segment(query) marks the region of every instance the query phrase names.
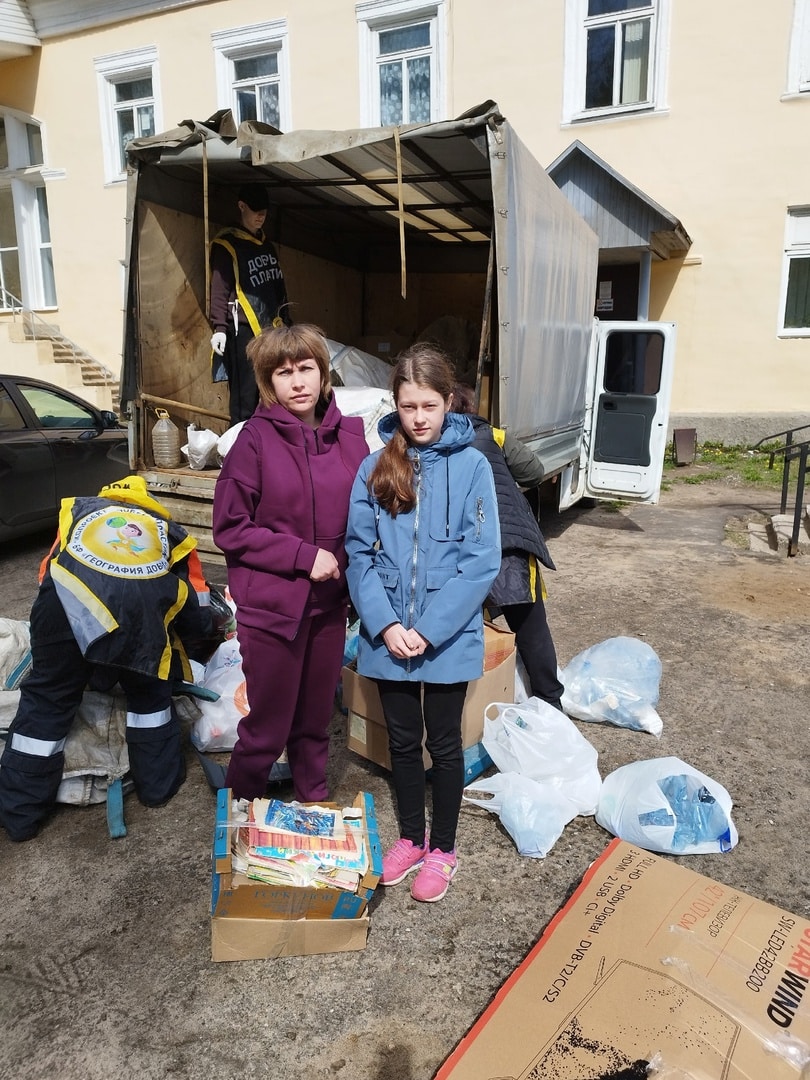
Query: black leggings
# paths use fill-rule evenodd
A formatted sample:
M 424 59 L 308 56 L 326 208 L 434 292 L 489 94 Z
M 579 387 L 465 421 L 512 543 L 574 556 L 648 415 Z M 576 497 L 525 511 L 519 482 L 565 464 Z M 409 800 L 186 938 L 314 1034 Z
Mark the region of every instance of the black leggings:
M 500 609 L 509 627 L 516 635 L 516 647 L 528 674 L 532 696 L 538 697 L 558 709 L 562 708 L 560 700 L 565 689 L 557 677 L 557 657 L 542 598 L 538 596 L 534 603 L 525 603 L 502 606 Z
M 425 841 L 426 827 L 425 793 L 426 786 L 422 747 L 423 736 L 426 731 L 426 745 L 431 757 L 432 809 L 430 848 L 450 853 L 455 847 L 456 832 L 464 784 L 464 772 L 461 719 L 468 683 L 438 684 L 378 680 L 379 693 L 388 729 L 389 745 L 401 836 L 420 846 Z

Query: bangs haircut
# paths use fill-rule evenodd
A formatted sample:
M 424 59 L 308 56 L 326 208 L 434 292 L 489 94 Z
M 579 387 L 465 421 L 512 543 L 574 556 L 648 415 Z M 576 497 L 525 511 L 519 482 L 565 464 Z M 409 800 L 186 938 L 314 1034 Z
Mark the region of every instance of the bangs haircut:
M 312 359 L 317 363 L 321 378 L 321 399 L 325 406 L 331 395 L 329 349 L 323 331 L 313 324 L 302 323 L 291 326 L 267 327 L 247 345 L 246 354 L 253 368 L 262 403 L 269 405 L 277 403 L 272 383 L 272 374 L 286 363 Z

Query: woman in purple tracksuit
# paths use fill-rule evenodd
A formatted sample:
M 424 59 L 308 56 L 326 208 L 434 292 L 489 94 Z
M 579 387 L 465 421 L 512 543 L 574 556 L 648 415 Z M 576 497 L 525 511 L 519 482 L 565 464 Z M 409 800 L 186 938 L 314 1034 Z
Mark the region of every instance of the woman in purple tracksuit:
M 241 720 L 226 779 L 236 797 L 250 799 L 264 796 L 271 768 L 286 746 L 296 798 L 314 802 L 328 798 L 326 775 L 329 724 L 344 651 L 348 597 L 344 544 L 350 491 L 358 467 L 368 453 L 361 419 L 341 416 L 329 383 L 329 352 L 323 334 L 316 326 L 300 325 L 265 330 L 247 347 L 260 392 L 260 403 L 228 453 L 214 492 L 213 538 L 226 557 L 229 587 L 237 608 L 238 633 L 250 712 Z

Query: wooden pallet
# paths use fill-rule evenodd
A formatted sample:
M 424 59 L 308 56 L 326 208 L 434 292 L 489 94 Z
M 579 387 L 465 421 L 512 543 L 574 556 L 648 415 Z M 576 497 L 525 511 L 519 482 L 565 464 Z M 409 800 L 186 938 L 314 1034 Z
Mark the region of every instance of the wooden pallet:
M 214 543 L 212 535 L 212 514 L 214 489 L 219 473 L 219 469 L 193 470 L 186 466 L 173 469 L 154 468 L 141 470 L 140 474 L 145 480 L 149 491 L 169 512 L 174 520 L 188 531 L 197 540 L 200 559 L 205 562 L 224 566 L 224 556 Z

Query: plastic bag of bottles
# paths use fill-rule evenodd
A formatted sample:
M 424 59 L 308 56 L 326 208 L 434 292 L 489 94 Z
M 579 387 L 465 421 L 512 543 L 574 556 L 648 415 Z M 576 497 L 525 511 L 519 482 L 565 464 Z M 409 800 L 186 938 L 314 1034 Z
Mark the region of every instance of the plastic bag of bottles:
M 485 711 L 482 743 L 493 762 L 502 773 L 518 773 L 559 791 L 573 807 L 574 814 L 594 814 L 602 781 L 597 767 L 598 753 L 567 716 L 538 698 L 530 698 L 519 705 L 508 703 L 491 703 Z
M 539 782 L 518 772 L 499 772 L 492 776 L 474 782 L 467 787 L 463 796 L 465 802 L 480 806 L 498 815 L 504 827 L 516 844 L 519 854 L 531 857 L 542 858 L 546 856 L 567 825 L 576 815 L 576 808 L 553 784 Z
M 737 844 L 738 834 L 731 818 L 732 801 L 727 789 L 675 756 L 634 762 L 619 768 L 604 778 L 595 817 L 598 823 L 617 837 L 653 852 L 679 855 L 727 852 Z
M 660 736 L 663 723 L 655 708 L 658 702 L 662 667 L 660 659 L 650 645 L 636 638 L 619 636 L 610 638 L 577 654 L 562 671 L 560 676 L 565 689 L 562 699 L 563 708 L 570 717 L 587 722 L 604 722 Z

